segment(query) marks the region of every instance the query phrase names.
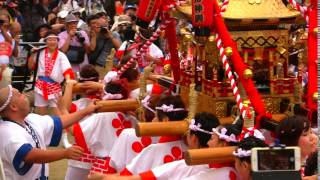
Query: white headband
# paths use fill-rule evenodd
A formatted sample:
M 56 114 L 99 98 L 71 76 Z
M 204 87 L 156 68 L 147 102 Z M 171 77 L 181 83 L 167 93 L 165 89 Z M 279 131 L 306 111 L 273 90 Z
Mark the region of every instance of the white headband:
M 151 97 L 152 96 L 148 95 L 141 101 L 142 106 L 152 112 L 155 113 L 155 110 L 153 109 L 149 106 L 150 102 L 149 101 Z
M 11 85 L 8 85 L 9 89 L 9 92 L 8 97 L 4 104 L 0 107 L 0 112 L 1 112 L 7 107 L 11 100 L 13 94 L 12 90 L 13 90 Z
M 60 38 L 56 35 L 50 34 L 52 35 L 49 35 L 43 39 L 45 40 L 49 38 L 55 38 L 59 39 Z
M 248 157 L 251 156 L 251 150 L 244 150 L 240 148 L 236 149 L 238 150 L 233 151 L 233 155 L 240 158 L 244 157 Z
M 216 128 L 213 128 L 212 131 L 213 132 L 219 136 L 219 139 L 226 140 L 224 141 L 231 142 L 240 142 L 235 138 L 237 137 L 233 134 L 229 135 L 226 135 L 227 131 L 227 129 L 226 128 L 222 128 L 221 131 L 221 132 L 220 134 Z
M 182 108 L 174 108 L 174 106 L 172 104 L 168 105 L 164 104 L 160 107 L 156 107 L 156 110 L 162 110 L 164 112 L 169 112 L 182 111 L 186 109 Z
M 118 100 L 124 97 L 123 96 L 122 94 L 113 94 L 105 92 L 103 93 L 105 94 L 102 99 L 105 100 Z
M 201 125 L 199 122 L 196 126 L 195 123 L 195 119 L 192 119 L 190 124 L 189 127 L 190 130 L 203 132 L 204 133 L 212 135 L 214 133 L 201 129 Z
M 119 80 L 118 73 L 115 71 L 110 71 L 105 75 L 104 79 L 104 83 L 106 84 L 112 81 Z
M 97 77 L 94 77 L 84 78 L 80 76 L 79 80 L 82 81 L 88 81 L 97 79 Z

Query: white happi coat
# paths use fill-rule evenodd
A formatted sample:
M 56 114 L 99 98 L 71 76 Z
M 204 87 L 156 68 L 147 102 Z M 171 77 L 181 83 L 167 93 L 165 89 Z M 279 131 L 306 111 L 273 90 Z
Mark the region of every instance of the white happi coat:
M 41 50 L 43 51 L 40 51 L 38 67 L 37 73 L 37 77 L 41 76 L 45 76 L 48 77 L 57 83 L 60 83 L 64 81 L 65 75 L 69 74 L 71 76 L 69 77 L 74 77 L 73 70 L 72 72 L 71 66 L 66 56 L 63 52 L 59 51 L 55 62 L 53 65 L 53 68 L 49 76 L 46 75 L 45 60 L 45 50 Z M 48 94 L 48 99 L 52 99 L 56 98 L 57 94 L 61 94 L 61 87 L 59 87 L 55 85 L 51 87 L 50 87 L 52 83 L 48 83 L 49 85 L 48 90 L 47 88 Z M 35 88 L 35 92 L 41 95 L 44 95 L 43 84 L 44 82 L 40 80 L 38 77 Z M 49 59 L 53 54 L 48 53 Z
M 129 164 L 133 158 L 145 148 L 152 144 L 157 143 L 159 139 L 159 137 L 152 137 L 148 136 L 138 137 L 136 136 L 135 129 L 131 128 L 130 128 L 123 130 L 119 137 L 114 144 L 112 149 L 110 153 L 110 163 L 109 165 L 113 168 L 118 172 L 119 172 L 125 168 L 125 166 Z
M 70 166 L 85 169 L 90 169 L 94 160 L 94 157 L 90 154 L 92 153 L 84 152 L 83 157 L 80 158 L 80 161 L 74 160 L 68 160 L 68 166 Z M 77 100 L 72 102 L 69 112 L 72 113 L 83 109 L 87 107 L 92 101 L 92 99 L 88 98 L 81 98 Z M 83 121 L 92 115 L 93 114 L 90 114 L 83 118 L 81 121 Z M 75 123 L 73 126 L 73 130 L 76 125 Z M 75 136 L 76 136 L 75 131 L 73 131 L 74 135 Z M 87 160 L 83 160 L 85 159 L 86 156 L 87 158 Z M 80 126 L 81 128 L 81 125 Z
M 180 180 L 198 173 L 201 171 L 209 169 L 209 165 L 199 165 L 189 166 L 186 164 L 184 159 L 176 161 L 175 161 L 168 163 L 162 165 L 154 168 L 151 170 L 139 174 L 142 180 L 148 180 L 152 179 L 163 180 Z
M 183 178 L 183 180 L 211 180 L 215 179 L 220 180 L 239 180 L 239 177 L 235 169 L 231 166 L 223 166 L 225 165 L 220 166 L 219 164 L 213 164 L 214 166 L 209 169 L 199 172 L 199 173 L 192 176 L 186 177 L 188 178 Z
M 0 120 L 0 156 L 3 162 L 5 174 L 7 180 L 33 180 L 38 178 L 42 175 L 48 177 L 49 173 L 49 168 L 48 164 L 44 164 L 44 169 L 42 169 L 42 164 L 28 164 L 24 162 L 24 159 L 29 152 L 34 148 L 36 148 L 36 144 L 32 137 L 25 128 L 18 124 L 10 121 L 4 121 Z M 41 149 L 45 150 L 47 146 L 57 146 L 60 141 L 62 133 L 62 124 L 60 118 L 53 116 L 42 116 L 35 114 L 30 114 L 24 119 L 32 128 L 35 132 Z
M 133 116 L 118 112 L 104 112 L 90 115 L 85 118 L 79 123 L 81 130 L 83 134 L 86 145 L 90 152 L 86 152 L 82 158 L 78 161 L 73 160 L 69 160 L 69 165 L 75 167 L 87 169 L 91 168 L 97 160 L 96 158 L 104 158 L 108 157 L 114 143 L 122 131 L 126 128 L 131 128 L 138 122 Z M 76 101 L 72 103 L 71 110 L 73 112 L 85 108 L 92 100 L 88 98 L 83 98 Z M 74 127 L 74 135 L 77 136 L 76 132 Z
M 139 88 L 132 90 L 129 95 L 129 98 L 134 99 L 139 98 L 140 92 L 140 88 Z M 146 90 L 147 88 L 147 93 L 149 96 L 152 92 L 153 84 L 147 84 Z
M 183 151 L 187 150 L 186 149 L 186 144 L 182 141 L 180 136 L 162 136 L 157 144 L 152 144 L 150 145 L 146 148 L 133 159 L 132 159 L 131 163 L 127 165 L 125 169 L 119 174 L 122 175 L 136 175 L 143 172 L 166 163 L 179 160 L 182 159 Z

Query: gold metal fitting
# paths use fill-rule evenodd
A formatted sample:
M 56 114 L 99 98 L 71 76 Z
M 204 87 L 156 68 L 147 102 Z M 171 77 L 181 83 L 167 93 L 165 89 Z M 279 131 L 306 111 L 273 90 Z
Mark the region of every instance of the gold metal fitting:
M 316 36 L 318 32 L 318 27 L 317 27 L 313 29 L 313 32 Z
M 233 51 L 231 47 L 226 47 L 225 49 L 225 53 L 227 57 L 230 57 L 233 53 Z
M 192 35 L 190 34 L 186 34 L 185 33 L 184 40 L 188 42 L 192 41 Z
M 251 103 L 249 99 L 245 99 L 244 101 L 243 99 L 243 105 L 246 107 L 248 107 L 250 103 Z
M 208 41 L 210 42 L 214 42 L 215 40 L 215 36 L 212 35 L 208 37 Z
M 277 49 L 277 53 L 278 51 L 282 56 L 287 50 L 281 46 L 279 46 L 275 49 Z
M 245 79 L 249 79 L 252 78 L 253 74 L 252 70 L 250 69 L 245 69 L 243 73 L 243 75 Z
M 315 92 L 313 95 L 313 100 L 316 101 L 318 100 L 318 92 Z

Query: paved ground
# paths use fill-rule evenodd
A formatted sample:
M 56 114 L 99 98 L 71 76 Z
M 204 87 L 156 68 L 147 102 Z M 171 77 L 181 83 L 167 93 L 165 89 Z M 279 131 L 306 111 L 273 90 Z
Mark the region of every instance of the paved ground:
M 50 169 L 49 175 L 49 179 L 52 180 L 64 180 L 65 175 L 67 167 L 67 160 L 62 160 L 58 161 L 55 162 L 51 163 L 50 164 L 49 170 Z
M 64 180 L 65 175 L 66 173 L 68 160 L 61 160 L 59 161 L 53 162 L 49 164 L 49 179 L 52 180 Z M 68 136 L 69 142 L 72 142 L 72 138 L 69 133 Z M 63 148 L 61 141 L 59 147 L 57 148 Z

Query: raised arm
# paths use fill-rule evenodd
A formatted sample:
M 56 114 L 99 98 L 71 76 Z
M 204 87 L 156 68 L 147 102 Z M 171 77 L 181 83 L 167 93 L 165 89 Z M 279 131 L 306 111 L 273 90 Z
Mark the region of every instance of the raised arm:
M 55 149 L 45 150 L 36 148 L 32 148 L 27 154 L 24 159 L 25 162 L 28 163 L 48 163 L 59 160 L 64 159 L 72 159 L 76 160 L 81 157 L 83 153 L 83 149 L 81 147 L 77 146 L 73 146 L 66 149 Z

